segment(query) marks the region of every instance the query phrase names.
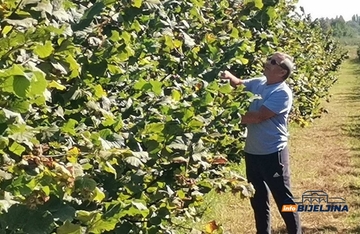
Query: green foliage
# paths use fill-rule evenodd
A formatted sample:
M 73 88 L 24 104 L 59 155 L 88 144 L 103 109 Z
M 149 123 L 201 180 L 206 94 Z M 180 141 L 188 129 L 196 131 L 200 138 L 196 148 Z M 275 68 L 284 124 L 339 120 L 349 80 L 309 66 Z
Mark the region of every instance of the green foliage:
M 330 33 L 339 40 L 342 44 L 349 45 L 359 45 L 360 41 L 359 39 L 360 37 L 360 19 L 358 15 L 356 14 L 357 15 L 353 15 L 352 19 L 346 22 L 342 16 L 334 18 L 326 18 L 314 19 L 320 23 L 320 25 L 324 32 L 329 33 Z
M 291 2 L 254 0 L 240 1 L 223 0 L 215 1 L 158 1 L 152 0 L 116 1 L 112 0 L 84 1 L 8 0 L 1 2 L 0 45 L 0 108 L 1 200 L 0 229 L 11 233 L 159 233 L 171 230 L 186 217 L 196 217 L 205 193 L 213 189 L 220 191 L 230 189 L 244 197 L 252 196 L 253 189 L 244 179 L 225 167 L 228 160 L 239 160 L 244 144 L 244 126 L 240 125 L 240 115 L 246 112 L 252 96 L 240 88 L 234 89 L 216 79 L 221 70 L 228 69 L 240 76 L 260 75 L 262 68 L 261 58 L 279 49 L 294 55 L 299 67 L 290 82 L 296 98 L 292 119 L 301 123 L 318 115 L 319 99 L 327 96 L 327 90 L 336 79 L 332 73 L 340 65 L 343 55 L 338 53 L 338 45 L 321 32 L 320 27 L 301 17 L 290 18 L 288 13 L 294 10 Z

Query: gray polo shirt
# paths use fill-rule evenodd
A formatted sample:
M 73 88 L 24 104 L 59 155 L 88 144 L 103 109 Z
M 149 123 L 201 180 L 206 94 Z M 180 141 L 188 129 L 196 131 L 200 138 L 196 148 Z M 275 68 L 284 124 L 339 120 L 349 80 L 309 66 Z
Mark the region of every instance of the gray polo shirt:
M 262 98 L 260 99 L 256 99 L 250 104 L 249 111 L 258 111 L 262 105 L 273 111 L 276 115 L 271 118 L 256 124 L 247 124 L 247 129 L 248 131 L 244 150 L 248 153 L 258 155 L 270 154 L 283 149 L 287 145 L 289 133 L 288 135 L 287 124 L 288 116 L 291 109 L 293 98 L 291 90 L 285 82 L 268 85 L 266 83 L 266 77 L 260 77 L 246 80 L 244 81 L 245 89 Z

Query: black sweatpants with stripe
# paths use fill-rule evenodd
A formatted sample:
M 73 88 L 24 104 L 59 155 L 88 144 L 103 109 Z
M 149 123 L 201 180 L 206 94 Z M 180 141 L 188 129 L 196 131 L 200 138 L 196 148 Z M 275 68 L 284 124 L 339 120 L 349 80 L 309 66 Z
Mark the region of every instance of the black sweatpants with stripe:
M 287 230 L 289 234 L 301 234 L 301 227 L 299 215 L 297 212 L 281 212 L 283 204 L 294 204 L 293 196 L 290 190 L 289 152 L 287 147 L 286 147 L 281 151 L 266 155 L 256 155 L 245 153 L 246 172 L 248 181 L 252 183 L 256 191 L 254 197 L 250 199 L 251 204 L 254 211 L 257 231 L 257 234 L 267 234 L 271 233 L 269 197 L 269 190 L 271 191 L 280 213 L 285 222 Z

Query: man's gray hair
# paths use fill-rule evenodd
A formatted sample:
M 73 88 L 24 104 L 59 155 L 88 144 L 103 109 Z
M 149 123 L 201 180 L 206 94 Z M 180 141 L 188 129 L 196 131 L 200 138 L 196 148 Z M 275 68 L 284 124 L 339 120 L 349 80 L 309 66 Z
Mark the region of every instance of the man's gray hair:
M 280 66 L 287 71 L 287 72 L 284 77 L 284 79 L 286 79 L 290 76 L 293 71 L 294 67 L 294 58 L 287 54 L 282 52 L 277 52 L 275 53 L 281 55 L 282 59 L 281 63 L 280 61 Z

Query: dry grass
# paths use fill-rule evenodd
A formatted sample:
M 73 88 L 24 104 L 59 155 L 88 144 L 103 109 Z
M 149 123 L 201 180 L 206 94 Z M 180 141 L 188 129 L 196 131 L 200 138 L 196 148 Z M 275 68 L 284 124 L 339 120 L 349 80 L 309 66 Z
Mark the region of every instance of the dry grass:
M 342 65 L 339 81 L 332 90 L 333 96 L 330 103 L 323 104 L 329 113 L 322 118 L 315 120 L 308 128 L 300 128 L 292 126 L 290 130 L 291 134 L 290 145 L 293 194 L 297 197 L 301 197 L 302 193 L 308 190 L 323 190 L 328 193 L 329 197 L 341 197 L 345 198 L 349 207 L 349 212 L 338 212 L 318 213 L 304 212 L 300 214 L 304 233 L 360 233 L 360 123 L 360 63 L 354 60 L 350 60 Z M 218 195 L 210 194 L 207 199 L 214 199 L 210 210 L 197 226 L 203 228 L 205 223 L 211 220 L 215 220 L 222 225 L 226 233 L 239 234 L 255 233 L 253 213 L 248 200 L 241 200 L 236 196 L 229 194 Z M 272 199 L 272 223 L 273 233 L 286 233 L 283 222 Z

